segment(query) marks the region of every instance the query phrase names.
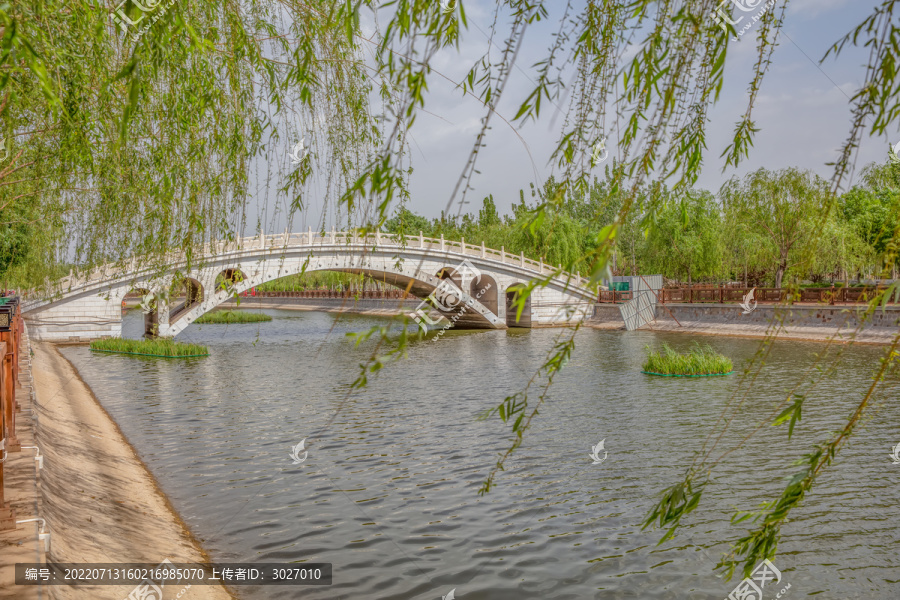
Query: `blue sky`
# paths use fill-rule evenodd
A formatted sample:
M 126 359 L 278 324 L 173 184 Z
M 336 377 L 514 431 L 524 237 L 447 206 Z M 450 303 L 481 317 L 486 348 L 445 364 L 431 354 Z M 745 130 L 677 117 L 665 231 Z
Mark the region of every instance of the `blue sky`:
M 722 171 L 723 163 L 719 156 L 733 135 L 734 124 L 746 108 L 747 91 L 755 49 L 754 31 L 749 32 L 742 41 L 731 44 L 722 98 L 710 114 L 707 138 L 709 147 L 699 185 L 715 191 L 734 174 L 739 176 L 761 167 L 776 169 L 790 166 L 809 169 L 830 180 L 832 170 L 825 164 L 834 160 L 850 129 L 850 98 L 861 83 L 867 51 L 850 47 L 839 59 L 817 64 L 830 46 L 866 17 L 879 2 L 866 0 L 793 0 L 788 11 L 784 32 L 753 112 L 759 130 L 750 158 L 736 170 Z M 413 167 L 409 208 L 432 218 L 440 214 L 464 165 L 483 112 L 477 101 L 464 96 L 441 78 L 433 76 L 425 109 L 431 114 L 421 113 L 412 131 L 411 152 Z M 465 212 L 476 212 L 484 196 L 492 193 L 502 213 L 518 200 L 519 189 L 528 190 L 529 183 L 542 181 L 553 172 L 547 161 L 559 131 L 558 120 L 551 126 L 549 117 L 536 124 L 529 124 L 514 132 L 503 121 L 496 118 L 481 158 Z M 488 44 L 480 29 L 487 32 L 494 2 L 464 1 L 469 22 L 459 52 L 443 51 L 432 63 L 436 70 L 458 82 Z M 549 44 L 549 33 L 559 25 L 553 14 L 549 20 L 528 32 L 525 46 L 498 112 L 509 121 L 533 86 L 533 64 Z M 856 174 L 867 163 L 885 160 L 889 143 L 900 139 L 868 138 L 868 131 L 859 149 Z

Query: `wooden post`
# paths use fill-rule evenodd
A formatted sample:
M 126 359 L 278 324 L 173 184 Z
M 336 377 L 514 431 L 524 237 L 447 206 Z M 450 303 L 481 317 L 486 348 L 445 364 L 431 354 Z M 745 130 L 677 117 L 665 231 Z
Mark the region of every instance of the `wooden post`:
M 689 303 L 691 303 L 693 302 L 692 291 L 692 286 L 690 285 L 689 284 L 688 289 Z
M 724 303 L 724 285 L 720 283 L 719 290 L 719 303 L 722 304 Z

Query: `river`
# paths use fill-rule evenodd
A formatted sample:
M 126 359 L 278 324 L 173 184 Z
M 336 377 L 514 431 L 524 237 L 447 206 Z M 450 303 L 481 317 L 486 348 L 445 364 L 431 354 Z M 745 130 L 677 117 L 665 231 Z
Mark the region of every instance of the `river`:
M 241 325 L 192 325 L 177 339 L 209 345 L 211 357 L 174 360 L 95 354 L 82 345 L 63 349 L 158 480 L 175 507 L 215 561 L 333 562 L 334 583 L 330 587 L 237 587 L 243 599 L 438 599 L 454 590 L 458 600 L 502 600 L 614 598 L 722 600 L 740 581 L 719 579 L 712 568 L 731 542 L 747 532 L 747 524 L 730 525 L 729 516 L 779 496 L 791 463 L 842 423 L 862 396 L 882 347 L 849 348 L 841 368 L 811 393 L 789 444 L 786 427 L 765 426 L 715 470 L 700 507 L 686 518 L 676 538 L 657 547 L 662 531 L 641 531 L 640 525 L 659 492 L 681 479 L 685 466 L 713 427 L 740 376 L 683 379 L 651 377 L 640 373 L 645 345 L 667 342 L 682 350 L 692 342 L 688 335 L 582 329 L 575 354 L 558 378 L 544 407 L 491 493 L 481 498 L 476 492 L 499 455 L 511 444 L 509 429 L 495 417 L 480 422 L 478 414 L 520 388 L 542 362 L 561 330 L 449 332 L 439 339 L 412 342 L 406 359 L 370 377 L 367 388 L 347 395 L 373 345 L 356 346 L 345 334 L 387 322 L 378 318 L 272 310 L 273 322 Z M 892 465 L 890 451 L 900 440 L 900 410 L 895 385 L 892 401 L 881 402 L 785 527 L 775 562 L 783 580 L 766 585 L 764 598 L 799 597 L 887 599 L 900 598 L 900 558 L 897 553 L 899 465 Z M 805 380 L 820 343 L 778 342 L 722 448 L 750 431 L 795 382 Z M 725 337 L 702 337 L 742 369 L 758 349 L 760 341 Z M 291 447 L 305 438 L 309 455 L 299 466 L 289 457 Z M 126 315 L 125 336 L 141 334 L 140 314 Z M 594 466 L 589 450 L 603 438 L 608 459 Z

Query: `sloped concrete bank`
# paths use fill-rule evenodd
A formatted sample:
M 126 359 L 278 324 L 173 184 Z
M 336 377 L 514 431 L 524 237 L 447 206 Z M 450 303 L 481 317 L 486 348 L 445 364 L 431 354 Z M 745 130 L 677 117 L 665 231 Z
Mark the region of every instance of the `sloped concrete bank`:
M 744 314 L 740 306 L 732 304 L 678 304 L 659 305 L 656 309 L 656 320 L 644 328 L 652 330 L 714 335 L 729 335 L 749 337 L 765 337 L 777 331 L 779 338 L 823 341 L 832 338 L 837 342 L 847 342 L 884 344 L 890 343 L 900 330 L 900 306 L 879 307 L 866 321 L 862 317 L 865 307 L 861 306 L 797 305 L 784 306 L 776 305 L 759 305 L 750 314 Z
M 37 422 L 35 439 L 45 457 L 44 467 L 40 472 L 40 507 L 51 533 L 51 547 L 44 559 L 53 562 L 106 563 L 149 563 L 157 565 L 167 558 L 173 562 L 208 562 L 208 558 L 158 487 L 152 475 L 76 371 L 55 346 L 47 343 L 32 343 L 35 354 L 32 364 L 36 394 L 35 403 Z M 127 597 L 136 586 L 46 586 L 44 597 L 69 600 L 121 599 Z M 190 586 L 189 599 L 226 600 L 233 598 L 222 586 Z M 184 591 L 181 587 L 165 586 L 162 600 L 171 600 Z
M 19 375 L 15 388 L 15 397 L 20 410 L 15 414 L 16 424 L 15 429 L 21 450 L 6 453 L 3 480 L 5 500 L 10 503 L 16 521 L 26 521 L 17 524 L 16 529 L 0 531 L 0 599 L 37 600 L 42 597 L 38 587 L 15 586 L 15 563 L 40 563 L 45 561 L 44 543 L 38 537 L 41 530 L 40 522 L 33 520 L 44 516 L 40 487 L 41 477 L 35 450 L 33 408 L 33 383 L 31 369 L 30 343 L 26 329 L 20 340 Z
M 592 316 L 586 321 L 586 325 L 598 329 L 620 329 L 624 330 L 625 326 L 619 305 L 615 304 L 595 304 Z

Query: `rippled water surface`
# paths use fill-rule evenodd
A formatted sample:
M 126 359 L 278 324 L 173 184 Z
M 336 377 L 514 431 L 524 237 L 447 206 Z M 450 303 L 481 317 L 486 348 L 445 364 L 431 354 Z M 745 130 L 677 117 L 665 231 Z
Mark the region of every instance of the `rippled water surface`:
M 864 346 L 849 350 L 842 368 L 811 394 L 789 445 L 786 428 L 766 426 L 716 468 L 700 504 L 674 540 L 657 547 L 662 532 L 639 530 L 659 491 L 676 482 L 716 421 L 740 376 L 691 379 L 657 378 L 639 373 L 645 345 L 666 342 L 683 349 L 692 341 L 686 335 L 586 330 L 579 333 L 577 351 L 558 379 L 526 439 L 489 495 L 480 498 L 476 491 L 511 438 L 497 418 L 479 422 L 477 415 L 522 386 L 542 361 L 560 330 L 449 332 L 437 341 L 414 341 L 405 360 L 371 378 L 366 389 L 347 395 L 372 345 L 357 347 L 344 335 L 385 321 L 310 312 L 268 311 L 275 319 L 264 324 L 190 326 L 178 339 L 209 345 L 210 358 L 173 360 L 92 354 L 84 346 L 63 349 L 149 466 L 181 515 L 216 561 L 332 562 L 335 582 L 331 587 L 237 588 L 244 598 L 361 599 L 438 599 L 455 588 L 458 600 L 586 599 L 590 598 L 725 599 L 738 582 L 717 578 L 712 567 L 747 525 L 730 526 L 729 516 L 777 497 L 793 462 L 844 421 L 860 398 L 882 349 Z M 900 466 L 892 465 L 889 451 L 900 439 L 900 403 L 895 395 L 881 404 L 786 526 L 775 563 L 790 588 L 782 597 L 900 599 Z M 751 431 L 804 375 L 823 344 L 779 341 L 720 449 Z M 732 358 L 739 370 L 759 348 L 759 341 L 708 337 L 702 339 Z M 306 437 L 309 456 L 301 466 L 291 464 L 290 448 Z M 590 447 L 605 438 L 608 459 L 596 466 L 589 457 Z M 128 313 L 125 335 L 140 334 L 139 315 Z M 780 590 L 769 585 L 763 598 L 773 598 Z

